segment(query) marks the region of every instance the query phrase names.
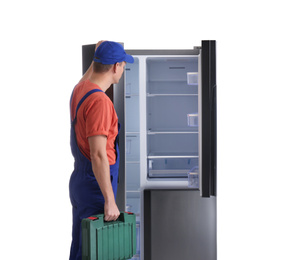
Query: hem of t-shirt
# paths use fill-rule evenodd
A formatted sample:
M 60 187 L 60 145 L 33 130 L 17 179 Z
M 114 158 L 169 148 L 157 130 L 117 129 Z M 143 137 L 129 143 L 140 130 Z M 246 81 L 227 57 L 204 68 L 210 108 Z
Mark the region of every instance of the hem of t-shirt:
M 87 135 L 87 139 L 89 137 L 100 135 L 103 135 L 107 137 L 108 136 L 108 132 L 106 131 L 96 131 L 98 132 L 93 132 Z

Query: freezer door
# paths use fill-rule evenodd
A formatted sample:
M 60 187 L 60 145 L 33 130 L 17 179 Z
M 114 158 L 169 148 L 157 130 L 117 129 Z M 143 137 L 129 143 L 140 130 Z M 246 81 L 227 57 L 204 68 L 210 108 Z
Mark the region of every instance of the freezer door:
M 201 104 L 202 135 L 201 146 L 202 151 L 200 185 L 201 196 L 204 197 L 216 196 L 216 174 L 217 152 L 217 133 L 216 98 L 216 41 L 202 41 L 202 50 L 201 55 L 202 61 L 202 65 Z
M 216 197 L 206 198 L 202 198 L 197 190 L 188 189 L 186 190 L 165 190 L 156 189 L 152 190 L 144 190 L 144 259 L 147 260 L 194 260 L 217 260 L 216 212 Z

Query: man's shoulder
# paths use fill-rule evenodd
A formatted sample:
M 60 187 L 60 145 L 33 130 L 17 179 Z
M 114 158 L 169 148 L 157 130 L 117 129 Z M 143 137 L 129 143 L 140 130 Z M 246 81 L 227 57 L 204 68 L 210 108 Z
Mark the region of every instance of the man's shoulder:
M 106 97 L 105 93 L 101 90 L 99 86 L 93 83 L 88 80 L 86 80 L 78 83 L 75 88 L 74 93 L 77 99 L 81 99 L 91 91 L 95 90 L 99 90 L 100 91 L 96 91 L 91 94 L 89 100 L 95 98 L 95 99 L 104 100 L 106 99 Z

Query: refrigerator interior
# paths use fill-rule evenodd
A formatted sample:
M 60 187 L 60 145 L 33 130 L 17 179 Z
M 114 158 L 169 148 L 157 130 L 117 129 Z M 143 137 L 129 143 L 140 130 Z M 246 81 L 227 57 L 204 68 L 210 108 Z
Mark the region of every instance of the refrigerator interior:
M 187 187 L 187 174 L 194 167 L 198 169 L 199 165 L 198 90 L 198 79 L 199 55 L 183 56 L 134 56 L 135 62 L 132 64 L 126 63 L 124 81 L 125 89 L 124 93 L 125 99 L 125 168 L 126 210 L 135 213 L 137 217 L 138 247 L 137 254 L 133 259 L 143 259 L 143 242 L 143 227 L 142 230 L 144 204 L 143 197 L 143 191 L 151 185 L 163 188 L 167 185 L 182 188 Z
M 167 178 L 186 177 L 189 170 L 195 166 L 198 166 L 198 120 L 193 123 L 191 118 L 198 118 L 198 59 L 195 57 L 150 57 L 146 59 L 146 70 L 147 75 L 146 79 L 147 135 L 147 173 L 148 178 Z M 192 82 L 191 78 L 195 79 Z

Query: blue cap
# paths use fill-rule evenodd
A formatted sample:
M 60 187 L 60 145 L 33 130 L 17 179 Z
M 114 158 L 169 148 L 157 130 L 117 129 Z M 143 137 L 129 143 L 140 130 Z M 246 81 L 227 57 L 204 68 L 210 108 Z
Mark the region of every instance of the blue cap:
M 133 63 L 134 62 L 134 58 L 130 55 L 126 54 L 124 50 L 122 45 L 118 43 L 110 41 L 103 41 L 99 46 L 95 52 L 94 58 L 93 60 L 100 63 L 105 64 L 114 64 L 118 62 L 122 62 L 125 61 L 129 63 Z

